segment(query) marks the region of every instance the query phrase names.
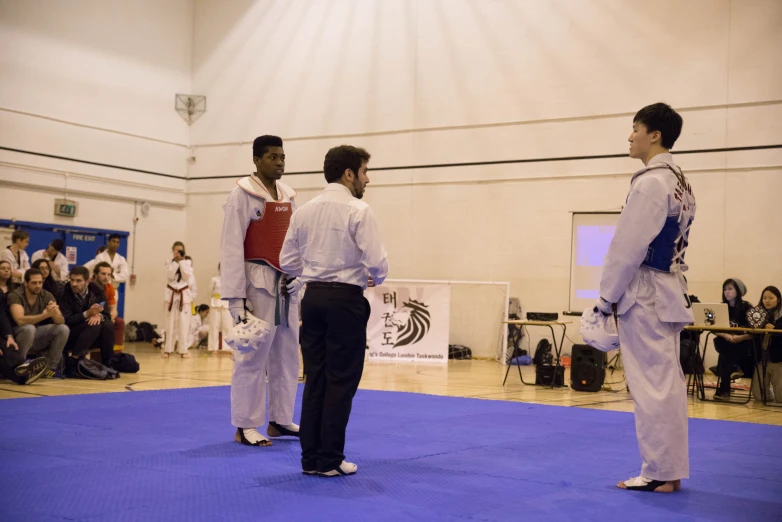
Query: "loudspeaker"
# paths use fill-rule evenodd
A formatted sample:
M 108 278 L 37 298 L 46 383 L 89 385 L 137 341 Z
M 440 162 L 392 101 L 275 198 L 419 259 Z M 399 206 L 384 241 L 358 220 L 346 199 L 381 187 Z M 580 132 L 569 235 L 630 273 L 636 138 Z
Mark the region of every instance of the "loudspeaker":
M 550 386 L 552 385 L 552 379 L 554 382 L 554 386 L 564 386 L 564 366 L 542 365 L 536 365 L 535 369 L 536 371 L 536 377 L 535 384 Z
M 573 345 L 572 350 L 570 383 L 573 390 L 581 391 L 594 392 L 600 391 L 604 382 L 605 376 L 605 366 L 606 362 L 605 353 L 586 345 Z

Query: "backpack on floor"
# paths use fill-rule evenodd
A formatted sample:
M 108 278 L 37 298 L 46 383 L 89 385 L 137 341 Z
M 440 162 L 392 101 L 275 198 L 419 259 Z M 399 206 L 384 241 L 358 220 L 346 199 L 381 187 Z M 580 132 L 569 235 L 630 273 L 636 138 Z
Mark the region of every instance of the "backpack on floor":
M 137 338 L 137 334 L 138 324 L 136 321 L 132 321 L 126 325 L 125 330 L 125 336 L 124 340 L 127 342 L 135 342 Z
M 110 380 L 118 378 L 119 376 L 118 372 L 113 369 L 109 368 L 98 362 L 87 358 L 83 358 L 78 361 L 77 370 L 74 376 L 85 379 L 94 380 Z
M 140 366 L 132 354 L 122 353 L 115 353 L 108 363 L 108 366 L 120 373 L 138 373 Z
M 148 322 L 143 322 L 138 325 L 137 330 L 136 342 L 152 342 L 157 339 L 161 337 L 155 330 L 155 325 L 153 325 Z
M 449 353 L 448 358 L 458 360 L 466 360 L 472 358 L 471 349 L 467 347 L 460 345 L 449 345 Z
M 552 346 L 550 341 L 546 339 L 541 339 L 537 345 L 534 355 L 533 359 L 533 363 L 537 366 L 552 365 L 553 363 Z

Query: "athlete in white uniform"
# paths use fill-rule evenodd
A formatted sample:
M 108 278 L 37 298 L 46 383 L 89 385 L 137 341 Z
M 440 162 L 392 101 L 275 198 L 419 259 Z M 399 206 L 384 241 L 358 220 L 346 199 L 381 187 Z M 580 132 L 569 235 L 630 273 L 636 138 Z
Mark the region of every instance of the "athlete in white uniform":
M 223 340 L 227 337 L 233 325 L 233 322 L 228 309 L 228 305 L 227 301 L 222 300 L 221 276 L 217 275 L 211 279 L 210 290 L 211 299 L 210 304 L 209 326 L 208 347 L 210 354 L 216 352 L 221 348 L 220 343 L 220 333 Z M 220 272 L 220 265 L 218 265 L 218 275 Z M 222 349 L 228 349 L 227 345 Z
M 221 254 L 222 279 L 222 299 L 227 300 L 232 318 L 237 324 L 244 316 L 245 306 L 256 317 L 267 322 L 271 329 L 266 342 L 256 350 L 247 352 L 234 350 L 234 368 L 231 391 L 231 409 L 232 423 L 237 429 L 235 440 L 247 445 L 267 446 L 272 443 L 256 429 L 266 422 L 266 377 L 268 372 L 269 400 L 269 423 L 267 434 L 271 437 L 284 435 L 298 436 L 299 426 L 293 423 L 293 413 L 298 377 L 298 344 L 299 328 L 298 295 L 303 283 L 284 274 L 280 269 L 279 255 L 295 204 L 295 190 L 278 181 L 283 174 L 285 157 L 280 137 L 260 136 L 253 143 L 253 159 L 257 172 L 238 181 L 224 206 Z
M 164 301 L 166 309 L 166 333 L 163 357 L 168 358 L 173 351 L 176 343 L 178 353 L 184 358 L 189 358 L 188 349 L 190 322 L 192 316 L 191 305 L 193 299 L 190 289 L 190 282 L 194 277 L 191 261 L 185 259 L 184 249 L 180 247 L 181 243 L 175 243 L 173 249 L 173 259 L 166 263 L 166 275 L 167 283 L 164 295 Z
M 203 339 L 208 339 L 209 325 L 205 324 L 205 320 L 210 314 L 210 306 L 203 304 L 196 307 L 196 314 L 192 315 L 190 320 L 188 344 L 189 348 L 197 348 Z
M 689 478 L 688 438 L 686 384 L 679 360 L 680 333 L 685 325 L 693 322 L 685 271 L 684 255 L 688 242 L 689 229 L 697 207 L 691 188 L 669 151 L 681 133 L 682 118 L 667 105 L 660 103 L 642 108 L 635 116 L 630 137 L 630 157 L 643 160 L 645 167 L 633 175 L 630 190 L 605 261 L 600 288 L 600 299 L 596 307 L 605 314 L 617 313 L 619 336 L 627 381 L 634 403 L 637 438 L 643 462 L 640 476 L 618 483 L 619 488 L 648 491 L 669 492 L 679 489 L 681 479 Z

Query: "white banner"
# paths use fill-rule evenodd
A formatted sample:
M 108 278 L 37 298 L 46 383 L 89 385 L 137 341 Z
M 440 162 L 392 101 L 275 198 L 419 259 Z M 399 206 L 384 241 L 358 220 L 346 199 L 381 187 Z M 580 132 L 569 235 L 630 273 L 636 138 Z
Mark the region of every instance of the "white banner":
M 450 286 L 436 284 L 386 283 L 378 287 L 369 288 L 365 294 L 372 308 L 367 330 L 368 353 L 370 361 L 417 362 L 429 362 L 448 364 L 448 354 L 450 310 Z

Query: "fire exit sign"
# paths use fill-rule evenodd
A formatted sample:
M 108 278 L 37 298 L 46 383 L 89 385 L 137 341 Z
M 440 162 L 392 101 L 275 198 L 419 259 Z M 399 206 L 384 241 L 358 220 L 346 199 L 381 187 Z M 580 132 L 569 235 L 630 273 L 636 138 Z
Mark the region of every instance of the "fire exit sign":
M 76 201 L 63 199 L 56 199 L 54 206 L 54 213 L 56 216 L 75 217 L 77 213 L 78 205 Z

